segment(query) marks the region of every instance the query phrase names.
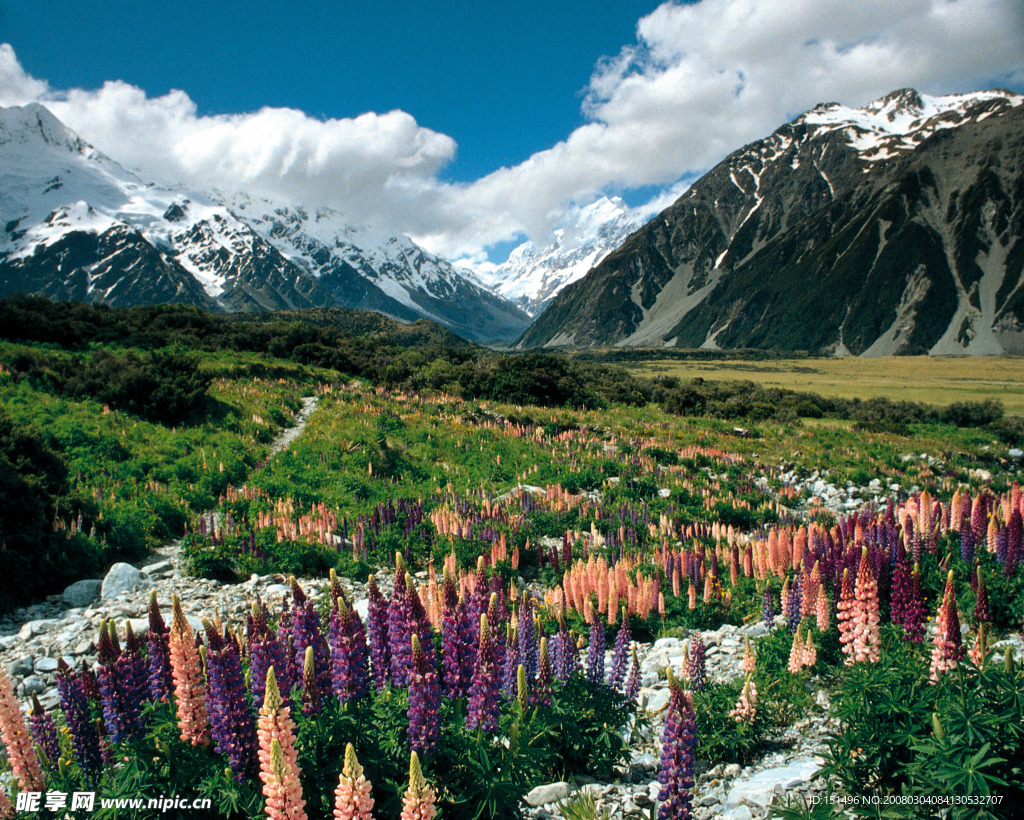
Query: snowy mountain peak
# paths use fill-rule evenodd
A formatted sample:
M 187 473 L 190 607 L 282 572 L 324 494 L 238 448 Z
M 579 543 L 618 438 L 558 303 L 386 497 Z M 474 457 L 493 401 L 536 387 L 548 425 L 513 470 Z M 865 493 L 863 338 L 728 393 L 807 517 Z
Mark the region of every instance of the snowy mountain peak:
M 37 103 L 32 103 L 21 107 L 0 108 L 0 147 L 7 151 L 23 146 L 51 146 L 79 154 L 84 154 L 91 150 L 90 146 L 62 123 L 45 107 Z

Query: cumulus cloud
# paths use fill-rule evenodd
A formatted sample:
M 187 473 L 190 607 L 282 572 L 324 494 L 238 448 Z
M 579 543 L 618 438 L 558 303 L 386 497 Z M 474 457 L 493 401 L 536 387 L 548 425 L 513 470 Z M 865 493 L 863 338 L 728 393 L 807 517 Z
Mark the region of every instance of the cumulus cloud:
M 689 4 L 666 3 L 638 22 L 636 42 L 598 61 L 581 103 L 585 122 L 562 141 L 516 165 L 463 184 L 443 183 L 436 174 L 456 156 L 452 138 L 420 126 L 401 110 L 322 122 L 299 111 L 269 108 L 235 115 L 198 116 L 195 104 L 180 90 L 155 98 L 126 83 L 110 82 L 98 90 L 57 90 L 25 74 L 9 46 L 0 47 L 0 102 L 40 101 L 92 143 L 120 161 L 158 177 L 336 207 L 352 221 L 408 234 L 436 252 L 478 261 L 486 247 L 525 234 L 543 243 L 572 210 L 602 195 L 654 185 L 664 189 L 640 210 L 649 217 L 678 197 L 692 179 L 732 151 L 824 100 L 858 106 L 902 86 L 934 94 L 1024 83 L 1024 7 L 1016 0 L 704 0 Z

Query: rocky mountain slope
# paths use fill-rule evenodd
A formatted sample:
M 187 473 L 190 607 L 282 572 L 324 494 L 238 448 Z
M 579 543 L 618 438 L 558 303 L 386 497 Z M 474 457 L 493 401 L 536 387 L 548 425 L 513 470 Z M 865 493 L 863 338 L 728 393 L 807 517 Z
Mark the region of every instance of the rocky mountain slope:
M 522 347 L 629 345 L 719 348 L 749 347 L 859 355 L 1023 353 L 1024 344 L 1024 96 L 998 91 L 935 98 L 902 89 L 857 110 L 832 103 L 820 105 L 770 135 L 733 153 L 585 277 L 564 289 L 519 342 Z
M 641 224 L 621 199 L 602 197 L 579 211 L 570 223 L 554 231 L 552 244 L 542 247 L 530 240 L 515 248 L 504 263 L 485 275 L 480 274 L 494 291 L 520 307 L 531 316 L 538 316 L 556 294 L 567 285 L 581 278 L 623 242 Z
M 314 211 L 241 197 L 228 200 L 218 196 L 158 186 L 141 179 L 83 141 L 42 106 L 37 104 L 0 110 L 0 297 L 19 291 L 46 294 L 55 299 L 100 301 L 120 306 L 161 302 L 188 303 L 212 310 L 254 311 L 316 307 L 360 308 L 381 312 L 405 321 L 427 317 L 474 341 L 507 341 L 521 334 L 530 317 L 477 281 L 474 276 L 423 250 L 406 237 L 378 236 L 346 226 L 337 213 L 327 210 Z

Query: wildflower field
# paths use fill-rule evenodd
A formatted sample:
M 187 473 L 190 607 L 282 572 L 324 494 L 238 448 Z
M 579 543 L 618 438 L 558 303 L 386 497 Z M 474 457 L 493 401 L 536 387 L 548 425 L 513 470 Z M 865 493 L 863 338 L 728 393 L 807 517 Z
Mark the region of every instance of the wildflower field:
M 812 805 L 777 800 L 771 811 L 786 817 L 1016 817 L 1024 804 L 1024 673 L 1018 658 L 1024 613 L 1024 496 L 1013 422 L 927 412 L 895 429 L 871 422 L 824 428 L 800 420 L 665 412 L 680 387 L 629 390 L 543 360 L 559 377 L 539 390 L 512 367 L 418 345 L 397 347 L 374 367 L 304 361 L 299 331 L 288 350 L 223 352 L 108 341 L 48 347 L 16 337 L 0 346 L 0 398 L 4 571 L 43 595 L 118 559 L 138 560 L 155 543 L 179 538 L 186 571 L 230 585 L 273 574 L 287 590 L 273 602 L 253 594 L 242 617 L 211 610 L 196 624 L 177 599 L 151 598 L 147 630 L 109 619 L 96 630 L 96 665 L 58 663 L 59 708 L 26 703 L 0 668 L 0 730 L 7 754 L 0 796 L 0 816 L 54 816 L 17 807 L 21 793 L 190 794 L 211 798 L 214 816 L 247 818 L 499 818 L 523 816 L 525 796 L 541 784 L 628 780 L 633 746 L 649 738 L 658 750 L 658 798 L 632 812 L 637 817 L 713 816 L 698 806 L 701 767 L 757 761 L 823 692 L 834 725 L 821 773 L 831 799 Z M 198 392 L 172 416 L 65 374 L 106 367 L 98 350 L 138 369 L 171 368 L 185 355 Z M 724 681 L 708 675 L 702 631 L 765 624 L 743 647 L 742 674 Z M 663 637 L 687 639 L 685 656 L 650 674 L 638 654 Z M 278 453 L 269 445 L 295 418 L 305 396 L 317 402 L 303 433 Z M 602 808 L 581 798 L 546 806 L 559 816 L 600 817 Z M 667 688 L 667 702 L 648 711 L 650 692 Z M 89 816 L 135 816 L 111 807 Z

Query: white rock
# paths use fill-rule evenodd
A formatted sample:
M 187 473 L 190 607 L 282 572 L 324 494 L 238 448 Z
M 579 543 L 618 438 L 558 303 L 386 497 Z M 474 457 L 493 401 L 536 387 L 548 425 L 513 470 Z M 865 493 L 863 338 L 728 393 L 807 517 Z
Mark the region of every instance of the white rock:
M 121 562 L 113 565 L 103 580 L 101 591 L 102 600 L 109 601 L 124 593 L 153 588 L 153 582 L 151 578 L 129 564 Z
M 531 790 L 524 798 L 527 804 L 535 807 L 558 801 L 568 796 L 570 790 L 568 782 L 563 781 L 559 781 L 552 783 L 538 786 Z

